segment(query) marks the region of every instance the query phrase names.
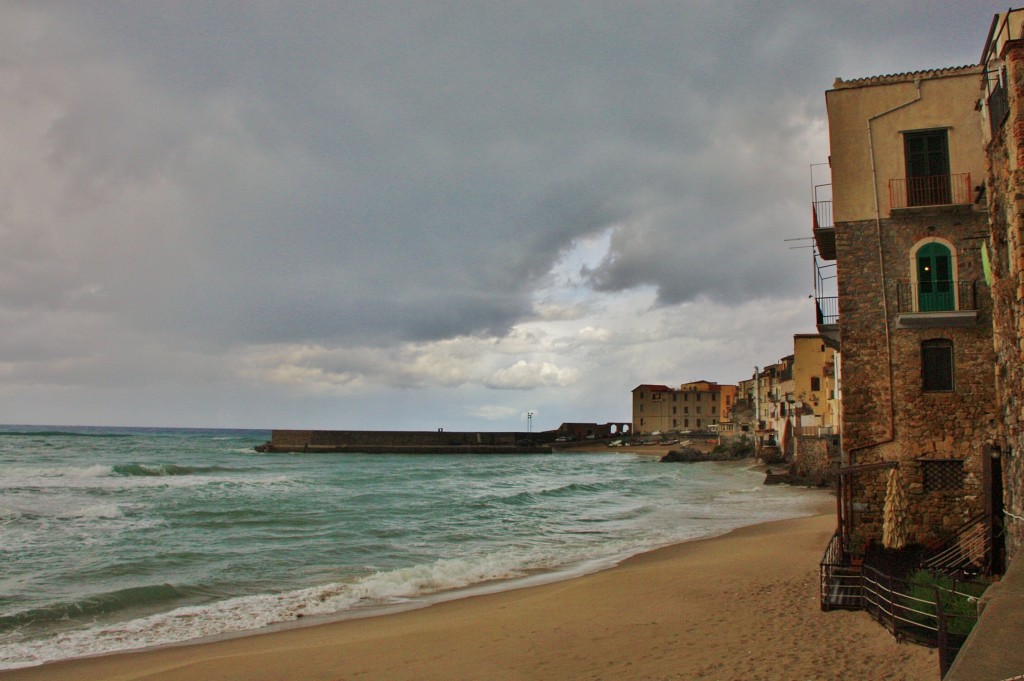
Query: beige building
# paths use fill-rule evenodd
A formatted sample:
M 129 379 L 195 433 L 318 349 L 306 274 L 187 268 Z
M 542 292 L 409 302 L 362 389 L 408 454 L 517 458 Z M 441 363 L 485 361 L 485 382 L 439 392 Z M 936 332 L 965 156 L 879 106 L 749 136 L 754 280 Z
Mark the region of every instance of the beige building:
M 632 390 L 633 434 L 648 434 L 656 432 L 664 432 L 677 429 L 679 420 L 679 404 L 677 392 L 666 385 L 654 384 L 641 384 Z
M 736 401 L 738 389 L 736 385 L 724 385 L 704 380 L 683 384 L 677 390 L 661 384 L 642 384 L 632 390 L 633 410 L 633 433 L 648 434 L 658 432 L 699 431 L 716 429 L 721 423 L 730 421 L 732 409 Z
M 842 360 L 842 427 L 841 524 L 845 546 L 881 537 L 887 470 L 897 469 L 909 493 L 909 543 L 927 543 L 951 533 L 984 509 L 983 451 L 992 438 L 994 410 L 991 298 L 983 276 L 981 245 L 987 234 L 987 210 L 980 196 L 985 169 L 985 156 L 976 106 L 983 67 L 969 66 L 838 81 L 826 94 L 831 150 L 832 202 L 816 202 L 814 232 L 820 258 L 836 262 L 838 309 L 837 323 Z

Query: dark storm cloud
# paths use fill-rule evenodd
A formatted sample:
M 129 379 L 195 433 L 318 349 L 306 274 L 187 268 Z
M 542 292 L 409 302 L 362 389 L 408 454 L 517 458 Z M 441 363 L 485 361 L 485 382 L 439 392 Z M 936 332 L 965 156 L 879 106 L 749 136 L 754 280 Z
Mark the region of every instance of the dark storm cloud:
M 249 344 L 317 343 L 330 347 L 395 345 L 467 336 L 498 337 L 534 313 L 534 296 L 561 257 L 582 239 L 611 233 L 607 257 L 582 269 L 583 283 L 603 293 L 653 286 L 661 306 L 703 299 L 731 305 L 753 298 L 799 298 L 807 288 L 783 239 L 807 235 L 808 164 L 826 160 L 823 93 L 835 76 L 853 77 L 974 61 L 993 11 L 961 3 L 461 2 L 7 3 L 0 3 L 0 102 L 4 123 L 0 145 L 0 326 L 22 330 L 0 338 L 0 364 L 67 359 L 81 376 L 104 373 L 106 381 L 160 370 L 162 356 L 209 374 L 207 361 Z M 30 382 L 34 364 L 19 364 L 9 372 Z M 121 347 L 137 356 L 128 368 L 115 361 Z

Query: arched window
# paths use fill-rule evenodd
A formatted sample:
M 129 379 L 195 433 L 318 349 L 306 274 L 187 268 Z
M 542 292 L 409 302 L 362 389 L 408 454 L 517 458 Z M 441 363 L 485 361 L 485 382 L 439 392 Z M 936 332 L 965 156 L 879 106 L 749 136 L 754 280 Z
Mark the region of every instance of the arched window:
M 956 303 L 953 282 L 953 264 L 950 249 L 941 243 L 933 242 L 925 245 L 917 251 L 916 262 L 918 306 L 920 312 L 956 310 Z
M 953 342 L 947 339 L 932 339 L 921 342 L 922 390 L 929 392 L 947 392 L 954 390 L 954 367 Z

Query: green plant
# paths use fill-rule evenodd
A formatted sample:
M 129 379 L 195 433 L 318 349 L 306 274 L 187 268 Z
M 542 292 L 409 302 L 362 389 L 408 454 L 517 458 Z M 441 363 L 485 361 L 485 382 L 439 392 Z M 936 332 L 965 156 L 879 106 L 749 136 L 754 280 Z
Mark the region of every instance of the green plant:
M 946 618 L 947 630 L 950 634 L 966 636 L 972 629 L 977 620 L 977 600 L 987 588 L 987 584 L 971 582 L 956 582 L 946 575 L 925 570 L 916 570 L 908 579 L 909 590 L 902 604 L 908 611 L 909 619 L 927 626 L 935 626 L 937 610 L 936 597 L 942 602 L 942 611 Z

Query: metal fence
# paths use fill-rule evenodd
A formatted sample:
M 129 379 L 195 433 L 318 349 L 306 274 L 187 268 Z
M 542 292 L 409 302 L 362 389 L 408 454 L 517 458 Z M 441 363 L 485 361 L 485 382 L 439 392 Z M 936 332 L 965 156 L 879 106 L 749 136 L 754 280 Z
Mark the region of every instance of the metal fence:
M 895 209 L 917 207 L 971 204 L 973 200 L 973 192 L 969 173 L 956 173 L 958 174 L 889 179 L 890 208 Z
M 914 290 L 921 285 L 915 286 L 912 282 L 904 280 L 897 282 L 897 312 L 902 313 L 925 312 L 933 311 L 977 310 L 977 280 L 941 281 L 937 283 L 936 288 L 942 288 L 944 292 L 930 291 L 924 293 Z M 925 309 L 929 307 L 934 309 Z
M 909 576 L 898 576 L 883 565 L 854 564 L 844 550 L 841 536 L 838 530 L 832 537 L 820 565 L 820 602 L 822 611 L 837 609 L 864 610 L 899 640 L 906 640 L 938 649 L 941 675 L 945 674 L 977 620 L 976 600 L 988 585 L 983 581 L 958 579 L 943 572 L 924 568 L 918 569 Z

